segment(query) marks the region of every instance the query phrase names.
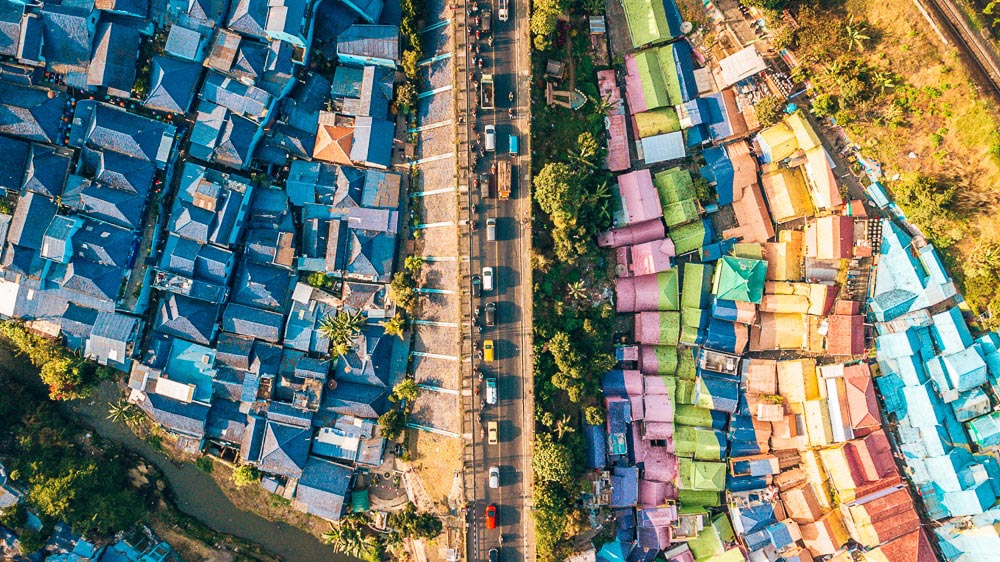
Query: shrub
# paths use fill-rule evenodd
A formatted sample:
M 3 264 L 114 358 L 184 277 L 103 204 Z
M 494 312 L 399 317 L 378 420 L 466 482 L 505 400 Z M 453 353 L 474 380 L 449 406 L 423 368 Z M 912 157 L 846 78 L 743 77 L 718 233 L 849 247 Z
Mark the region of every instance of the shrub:
M 238 487 L 244 487 L 248 485 L 253 485 L 259 483 L 261 479 L 261 475 L 258 469 L 251 465 L 241 465 L 233 471 L 232 477 L 234 484 Z

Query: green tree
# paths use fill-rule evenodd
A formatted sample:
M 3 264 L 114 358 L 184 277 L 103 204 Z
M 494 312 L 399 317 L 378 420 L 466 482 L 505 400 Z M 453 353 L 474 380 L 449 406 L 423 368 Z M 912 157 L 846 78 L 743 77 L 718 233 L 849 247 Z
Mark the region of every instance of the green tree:
M 534 0 L 529 25 L 531 31 L 534 36 L 534 45 L 536 50 L 543 51 L 551 47 L 551 36 L 556 30 L 558 19 L 566 9 L 562 0 Z
M 549 214 L 556 226 L 574 222 L 586 192 L 577 175 L 568 164 L 560 162 L 548 162 L 538 173 L 533 180 L 535 200 L 543 211 Z
M 813 99 L 812 106 L 812 111 L 816 116 L 821 118 L 834 115 L 839 109 L 839 105 L 836 95 L 825 93 L 817 96 Z
M 403 51 L 401 58 L 401 66 L 405 75 L 408 80 L 415 82 L 419 79 L 419 62 L 421 54 L 417 49 L 408 49 Z
M 534 450 L 532 458 L 532 465 L 536 481 L 549 481 L 566 486 L 570 485 L 577 475 L 577 468 L 574 462 L 572 453 L 568 447 L 554 441 L 547 434 L 540 434 L 535 438 Z
M 415 84 L 411 81 L 405 81 L 396 88 L 394 106 L 396 114 L 407 114 L 416 107 L 417 94 L 418 94 Z
M 603 408 L 596 406 L 587 406 L 584 411 L 584 415 L 587 423 L 591 425 L 603 425 L 606 421 L 606 414 Z
M 353 518 L 345 518 L 339 524 L 331 526 L 331 529 L 322 535 L 322 540 L 333 547 L 337 551 L 353 557 L 368 561 L 377 561 L 380 549 L 375 537 L 366 533 L 364 524 Z
M 418 302 L 418 296 L 415 290 L 416 285 L 411 275 L 404 272 L 396 272 L 391 280 L 389 288 L 390 293 L 395 303 L 412 316 L 416 310 Z
M 214 468 L 214 463 L 210 456 L 200 456 L 195 462 L 196 468 L 201 471 L 207 473 L 211 473 Z
M 387 411 L 378 418 L 378 423 L 381 431 L 382 437 L 390 441 L 396 440 L 405 428 L 405 417 L 403 413 L 393 407 Z
M 420 395 L 420 388 L 414 379 L 410 378 L 405 378 L 394 386 L 391 394 L 389 398 L 391 402 L 400 402 L 405 400 L 408 403 L 412 403 Z
M 785 107 L 785 101 L 773 95 L 769 95 L 759 100 L 754 106 L 758 122 L 765 127 L 771 126 L 779 122 L 783 118 Z
M 383 327 L 385 334 L 392 336 L 396 336 L 403 340 L 403 334 L 406 327 L 406 321 L 404 317 L 398 314 L 387 320 L 380 322 L 379 325 Z
M 425 262 L 422 257 L 417 255 L 410 255 L 405 258 L 404 263 L 404 269 L 414 277 L 418 275 Z
M 851 105 L 855 105 L 865 101 L 869 98 L 868 85 L 857 77 L 851 77 L 844 80 L 841 85 L 841 96 L 846 104 Z
M 109 405 L 109 412 L 107 418 L 115 423 L 124 424 L 133 427 L 142 421 L 144 416 L 142 412 L 136 405 L 131 403 L 126 398 L 122 397 Z
M 250 485 L 255 485 L 259 483 L 261 479 L 261 475 L 258 469 L 251 465 L 241 465 L 233 471 L 232 476 L 233 484 L 240 488 Z
M 314 287 L 324 289 L 332 287 L 333 283 L 333 279 L 324 273 L 322 272 L 312 272 L 306 279 L 307 284 Z
M 343 350 L 345 345 L 348 351 L 353 345 L 365 323 L 365 317 L 361 311 L 347 312 L 342 310 L 335 315 L 329 315 L 321 321 L 318 328 L 319 332 L 330 341 L 331 346 L 337 347 L 338 351 Z
M 0 524 L 10 529 L 20 528 L 26 523 L 27 517 L 27 512 L 23 503 L 17 503 L 0 511 Z
M 32 529 L 25 529 L 18 535 L 18 540 L 22 549 L 25 554 L 33 554 L 38 552 L 44 547 L 48 540 L 48 536 L 41 531 Z
M 569 151 L 568 156 L 574 162 L 589 170 L 596 166 L 596 160 L 600 151 L 600 146 L 593 134 L 588 131 L 585 131 L 578 136 L 576 149 Z
M 904 212 L 909 220 L 933 233 L 939 230 L 943 222 L 953 218 L 952 206 L 955 200 L 956 188 L 953 184 L 945 184 L 925 175 L 917 173 L 907 173 L 890 185 L 895 201 Z

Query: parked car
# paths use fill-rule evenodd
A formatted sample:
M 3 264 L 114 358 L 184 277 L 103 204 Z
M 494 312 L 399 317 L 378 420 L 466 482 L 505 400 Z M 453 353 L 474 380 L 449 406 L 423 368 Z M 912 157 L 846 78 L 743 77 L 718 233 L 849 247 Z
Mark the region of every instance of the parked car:
M 487 428 L 488 430 L 488 442 L 490 445 L 494 445 L 498 444 L 498 425 L 496 421 L 490 421 Z
M 494 286 L 494 271 L 492 267 L 487 266 L 482 268 L 482 290 L 488 292 L 493 290 Z
M 483 345 L 483 358 L 484 362 L 494 362 L 494 340 L 484 340 Z
M 478 298 L 481 296 L 482 292 L 483 281 L 480 275 L 473 275 L 471 280 L 472 292 L 472 297 Z
M 497 222 L 495 218 L 488 218 L 486 222 L 487 234 L 487 241 L 496 241 L 496 222 Z
M 500 471 L 498 466 L 492 466 L 489 470 L 489 488 L 495 489 L 500 487 Z
M 509 154 L 514 155 L 519 155 L 519 140 L 517 135 L 511 134 L 509 137 Z
M 485 150 L 491 152 L 496 150 L 496 129 L 494 125 L 490 124 L 485 126 Z
M 485 515 L 485 519 L 486 529 L 491 530 L 496 528 L 497 522 L 497 507 L 493 504 L 491 504 L 486 507 Z
M 494 302 L 487 302 L 485 309 L 485 327 L 492 327 L 496 326 L 496 316 L 497 304 Z

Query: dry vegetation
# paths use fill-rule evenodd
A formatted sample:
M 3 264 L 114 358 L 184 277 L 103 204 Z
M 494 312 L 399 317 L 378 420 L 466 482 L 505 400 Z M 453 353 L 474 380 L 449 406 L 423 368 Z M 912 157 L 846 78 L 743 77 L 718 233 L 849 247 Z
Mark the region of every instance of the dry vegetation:
M 791 7 L 801 26 L 795 34 L 794 51 L 804 66 L 800 71 L 812 84 L 813 109 L 816 114 L 832 116 L 846 129 L 851 140 L 861 145 L 863 154 L 882 163 L 885 184 L 909 216 L 943 252 L 949 267 L 976 313 L 990 311 L 994 319 L 985 323 L 994 326 L 1000 318 L 1000 302 L 996 280 L 1000 274 L 1000 183 L 1000 122 L 992 99 L 979 91 L 953 46 L 945 46 L 910 0 L 849 0 L 845 2 L 807 2 Z
M 463 440 L 431 433 L 426 431 L 407 430 L 407 449 L 410 453 L 410 462 L 428 495 L 443 512 L 448 509 L 448 497 L 453 488 L 455 472 L 462 469 L 462 454 Z

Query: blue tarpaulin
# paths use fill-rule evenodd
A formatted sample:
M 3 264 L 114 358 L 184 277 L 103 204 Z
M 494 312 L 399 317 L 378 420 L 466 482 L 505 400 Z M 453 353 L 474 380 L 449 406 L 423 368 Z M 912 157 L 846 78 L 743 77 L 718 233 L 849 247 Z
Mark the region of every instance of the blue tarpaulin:
M 714 183 L 719 205 L 723 206 L 733 202 L 734 171 L 732 163 L 723 147 L 716 146 L 703 150 L 702 154 L 707 164 L 699 169 L 701 176 L 711 183 Z
M 607 441 L 604 427 L 600 425 L 596 425 L 584 424 L 583 432 L 587 445 L 587 457 L 586 455 L 587 468 L 592 469 L 603 469 L 607 464 Z
M 638 468 L 634 467 L 619 467 L 614 467 L 614 472 L 611 478 L 612 486 L 612 490 L 610 507 L 615 508 L 634 507 L 638 502 L 638 483 L 639 477 Z
M 707 244 L 700 249 L 699 253 L 702 262 L 714 262 L 729 254 L 732 249 L 737 243 L 737 238 L 719 241 L 711 244 Z
M 708 348 L 730 353 L 742 353 L 743 349 L 737 349 L 738 343 L 736 328 L 733 323 L 713 318 L 710 320 L 704 345 Z

